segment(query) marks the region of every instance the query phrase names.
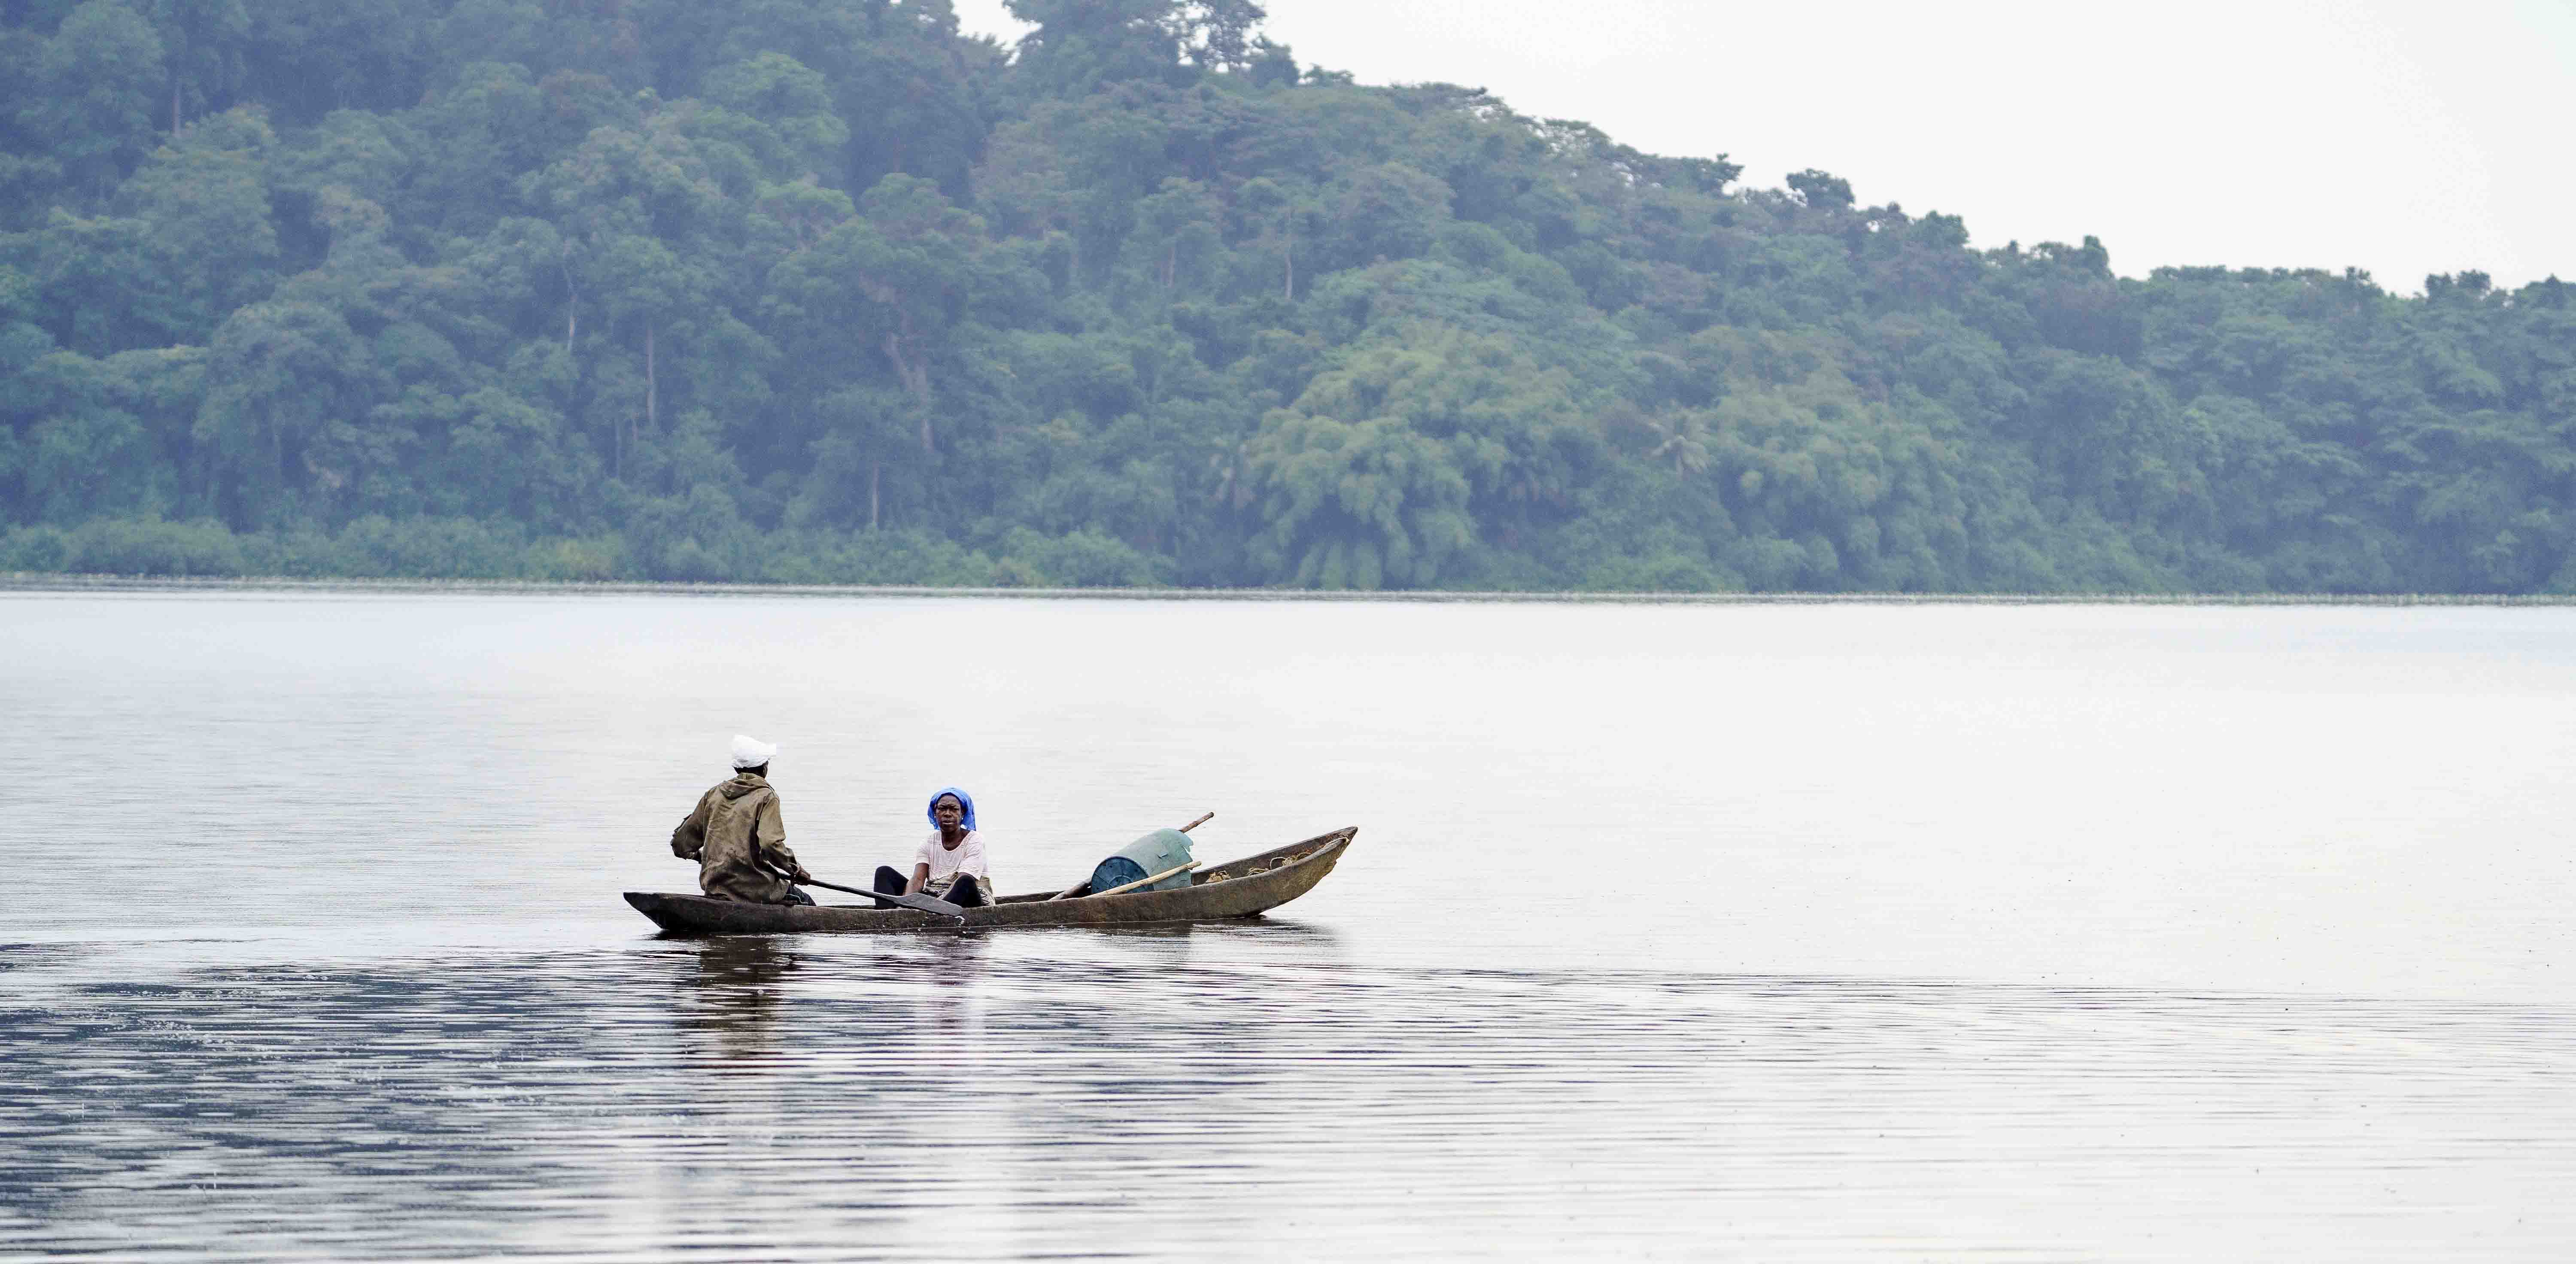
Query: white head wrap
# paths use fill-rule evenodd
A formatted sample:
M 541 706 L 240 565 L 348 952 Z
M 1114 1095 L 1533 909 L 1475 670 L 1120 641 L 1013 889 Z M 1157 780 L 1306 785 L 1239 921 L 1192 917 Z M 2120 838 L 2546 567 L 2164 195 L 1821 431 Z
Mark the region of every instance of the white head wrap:
M 769 764 L 778 750 L 776 745 L 763 743 L 749 736 L 737 734 L 731 739 L 731 765 L 738 770 L 760 767 Z

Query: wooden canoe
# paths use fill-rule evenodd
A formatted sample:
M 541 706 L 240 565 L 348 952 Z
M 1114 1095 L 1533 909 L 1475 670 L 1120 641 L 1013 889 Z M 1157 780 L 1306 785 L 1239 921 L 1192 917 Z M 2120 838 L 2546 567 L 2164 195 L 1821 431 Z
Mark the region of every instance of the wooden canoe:
M 666 931 L 687 934 L 754 934 L 800 932 L 874 932 L 1042 927 L 1099 927 L 1178 923 L 1254 916 L 1298 898 L 1329 874 L 1357 832 L 1348 828 L 1196 871 L 1188 887 L 1089 897 L 1087 883 L 1075 896 L 1054 900 L 1055 891 L 1003 897 L 988 906 L 964 909 L 962 929 L 955 918 L 910 909 L 857 905 L 792 906 L 745 903 L 685 894 L 626 892 L 626 901 Z

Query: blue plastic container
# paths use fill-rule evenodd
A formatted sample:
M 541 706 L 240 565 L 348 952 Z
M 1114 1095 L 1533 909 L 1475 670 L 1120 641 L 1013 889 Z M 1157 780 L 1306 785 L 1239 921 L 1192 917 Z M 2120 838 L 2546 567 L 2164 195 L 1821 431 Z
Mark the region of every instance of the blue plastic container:
M 1148 834 L 1099 863 L 1091 877 L 1090 890 L 1095 893 L 1124 885 L 1189 863 L 1194 859 L 1187 834 L 1167 827 Z M 1184 871 L 1137 891 L 1177 889 L 1191 885 L 1191 875 Z

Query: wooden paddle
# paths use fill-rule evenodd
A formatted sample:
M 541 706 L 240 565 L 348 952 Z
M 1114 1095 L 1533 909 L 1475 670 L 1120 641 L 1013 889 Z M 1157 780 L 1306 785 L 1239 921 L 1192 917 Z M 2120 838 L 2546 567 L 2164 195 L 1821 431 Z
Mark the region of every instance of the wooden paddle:
M 1124 892 L 1136 886 L 1158 881 L 1182 870 L 1174 870 L 1134 883 L 1130 883 L 1107 892 L 1095 892 L 1095 896 Z M 1051 897 L 1049 902 L 1070 898 L 1090 883 L 1087 878 Z M 1215 814 L 1211 811 L 1179 828 L 1179 832 L 1185 833 L 1212 819 Z M 1183 868 L 1196 868 L 1195 863 Z
M 921 911 L 955 918 L 962 927 L 966 920 L 962 907 L 929 895 L 892 894 L 856 888 L 823 881 L 807 875 L 800 881 L 804 884 L 864 896 Z M 794 884 L 800 880 L 787 873 L 780 872 L 773 863 L 755 851 L 752 858 L 754 866 L 784 881 Z
M 804 884 L 867 897 L 918 910 L 957 918 L 962 925 L 965 919 L 963 907 L 931 895 L 890 893 L 856 888 L 823 881 L 809 877 Z

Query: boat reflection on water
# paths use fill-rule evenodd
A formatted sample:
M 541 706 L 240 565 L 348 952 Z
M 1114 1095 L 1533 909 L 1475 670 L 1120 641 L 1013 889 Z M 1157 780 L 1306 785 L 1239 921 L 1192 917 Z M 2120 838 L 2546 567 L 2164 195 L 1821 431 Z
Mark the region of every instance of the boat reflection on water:
M 933 1063 L 972 1061 L 1001 1045 L 1049 1046 L 1117 1017 L 1100 1012 L 1108 988 L 1125 999 L 1114 1010 L 1153 1003 L 1175 977 L 1215 969 L 1201 984 L 1260 992 L 1258 959 L 1273 956 L 1309 980 L 1334 976 L 1345 962 L 1341 935 L 1317 926 L 1258 917 L 1237 921 L 995 934 L 973 933 L 864 938 L 824 935 L 655 936 L 654 971 L 682 991 L 688 1003 L 673 1008 L 671 1020 L 678 1031 L 708 1039 L 688 1042 L 698 1054 L 725 1063 L 759 1062 L 809 1049 L 818 1030 L 834 1031 L 843 1047 L 898 1044 Z
M 925 1040 L 929 1057 L 950 1062 L 973 1049 L 981 1033 L 982 1005 L 979 985 L 987 977 L 991 939 L 982 935 L 930 936 L 902 951 L 873 954 L 887 963 L 886 975 L 899 985 L 890 1008 L 916 1025 L 916 1036 Z
M 695 1004 L 678 1008 L 676 1017 L 681 1030 L 712 1033 L 715 1053 L 728 1060 L 774 1055 L 778 1046 L 771 1029 L 779 1021 L 782 998 L 791 979 L 805 964 L 786 936 L 732 936 L 691 940 L 695 967 L 681 974 Z
M 1177 923 L 1164 925 L 1149 925 L 1130 927 L 1103 927 L 1090 932 L 1098 935 L 1125 938 L 1187 939 L 1195 932 L 1196 923 Z
M 736 1062 L 773 1058 L 794 1047 L 817 1027 L 921 1033 L 962 1032 L 972 1019 L 979 983 L 985 978 L 989 939 L 979 935 L 920 936 L 894 942 L 870 941 L 862 947 L 794 935 L 665 936 L 656 939 L 679 949 L 671 976 L 692 1002 L 674 1011 L 675 1026 L 684 1033 L 703 1033 L 714 1038 L 703 1050 L 720 1060 Z

